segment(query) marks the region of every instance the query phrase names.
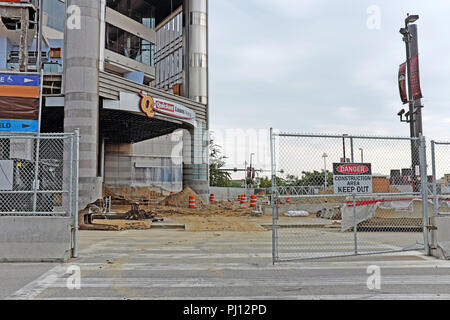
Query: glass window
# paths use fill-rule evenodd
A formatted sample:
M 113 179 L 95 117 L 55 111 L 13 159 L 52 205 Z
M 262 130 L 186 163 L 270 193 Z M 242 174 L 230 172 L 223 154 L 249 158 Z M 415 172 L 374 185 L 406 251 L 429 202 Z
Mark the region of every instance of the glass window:
M 107 0 L 107 6 L 112 9 L 142 24 L 151 29 L 155 29 L 156 19 L 155 11 L 155 7 L 150 4 L 145 0 L 126 0 L 128 1 L 120 0 Z
M 128 32 L 107 23 L 106 26 L 106 49 L 107 49 L 144 64 L 150 66 L 154 66 L 155 46 L 154 44 Z
M 49 27 L 64 33 L 65 15 L 65 3 L 60 0 L 47 0 L 43 2 L 43 7 L 44 13 L 47 17 L 47 21 L 46 25 Z

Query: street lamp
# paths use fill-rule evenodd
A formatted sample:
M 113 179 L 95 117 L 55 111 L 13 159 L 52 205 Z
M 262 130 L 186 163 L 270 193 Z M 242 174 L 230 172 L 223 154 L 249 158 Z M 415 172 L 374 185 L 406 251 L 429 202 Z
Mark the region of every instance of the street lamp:
M 419 19 L 419 15 L 408 15 L 406 19 L 405 18 L 405 22 L 406 26 L 411 23 L 413 23 Z
M 359 149 L 361 152 L 361 163 L 365 162 L 363 160 L 363 148 L 359 148 Z
M 411 78 L 411 58 L 418 55 L 417 25 L 412 24 L 419 19 L 419 15 L 410 15 L 408 14 L 405 20 L 405 24 L 403 28 L 401 28 L 399 32 L 403 35 L 403 41 L 405 42 L 406 52 L 407 82 L 408 95 L 409 111 L 405 113 L 405 110 L 401 110 L 398 114 L 401 122 L 409 123 L 410 127 L 410 138 L 416 138 L 423 134 L 422 125 L 422 106 L 420 98 L 416 99 L 412 91 Z M 417 178 L 415 174 L 415 169 L 419 164 L 419 147 L 417 141 L 411 140 L 411 166 L 413 170 L 412 178 L 413 178 L 414 191 L 417 191 Z M 405 116 L 406 120 L 403 120 L 403 115 Z
M 324 159 L 324 187 L 326 190 L 327 186 L 327 176 L 326 163 L 326 159 L 328 156 L 325 152 L 322 156 Z
M 252 158 L 255 154 L 256 153 L 251 153 L 250 156 L 250 169 L 252 169 Z
M 253 174 L 252 163 L 252 159 L 255 154 L 256 153 L 251 153 L 250 156 L 250 163 L 248 181 L 251 181 L 251 185 L 253 188 Z

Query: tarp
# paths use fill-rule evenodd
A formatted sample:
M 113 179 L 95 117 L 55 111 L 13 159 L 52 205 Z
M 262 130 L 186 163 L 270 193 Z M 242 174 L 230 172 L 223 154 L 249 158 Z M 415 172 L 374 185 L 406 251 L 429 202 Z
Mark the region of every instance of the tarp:
M 392 218 L 422 218 L 422 212 L 421 205 L 422 199 L 418 197 L 410 197 L 391 199 L 393 198 L 369 197 L 362 199 L 359 198 L 356 202 L 356 220 L 358 224 L 375 217 L 378 208 L 386 210 L 393 210 L 394 214 Z M 341 230 L 346 231 L 354 227 L 354 222 L 353 201 L 349 196 L 346 202 L 342 208 L 342 215 Z M 449 199 L 444 199 L 439 201 L 439 208 L 449 208 Z M 429 205 L 434 203 L 431 197 L 428 200 Z M 433 211 L 429 210 L 429 215 L 431 215 Z

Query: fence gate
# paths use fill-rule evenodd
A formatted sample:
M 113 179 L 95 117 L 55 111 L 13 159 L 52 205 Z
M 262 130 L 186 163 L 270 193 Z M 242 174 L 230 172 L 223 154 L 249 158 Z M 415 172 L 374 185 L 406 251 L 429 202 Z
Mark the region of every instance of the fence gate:
M 422 250 L 428 247 L 428 230 L 423 226 L 428 216 L 426 159 L 425 138 L 379 137 L 340 135 L 313 135 L 278 133 L 271 130 L 273 236 L 273 262 L 369 254 L 414 250 Z M 299 185 L 310 191 L 292 193 Z
M 72 253 L 76 255 L 77 243 L 78 159 L 78 131 L 74 133 L 62 134 L 42 134 L 38 135 L 6 134 L 0 135 L 0 217 L 32 217 L 36 219 L 42 219 L 46 217 L 69 217 L 71 235 L 67 237 L 72 240 L 70 245 Z M 39 232 L 52 232 L 50 224 L 49 229 L 39 230 Z M 24 240 L 28 235 L 16 235 Z
M 448 254 L 448 248 L 445 242 L 449 240 L 446 234 L 444 224 L 441 229 L 437 222 L 442 219 L 447 220 L 450 216 L 450 142 L 443 142 L 431 141 L 432 183 L 430 187 L 433 201 L 433 210 L 430 216 L 434 219 L 430 219 L 430 225 L 433 224 L 437 232 L 430 234 L 430 246 L 437 251 L 442 249 L 445 253 L 446 259 Z

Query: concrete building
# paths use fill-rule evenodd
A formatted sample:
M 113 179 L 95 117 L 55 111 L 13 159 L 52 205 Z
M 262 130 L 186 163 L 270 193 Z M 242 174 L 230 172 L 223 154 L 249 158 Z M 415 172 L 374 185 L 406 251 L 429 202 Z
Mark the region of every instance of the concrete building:
M 42 132 L 73 132 L 76 128 L 80 129 L 80 178 L 79 204 L 81 208 L 101 197 L 105 187 L 123 192 L 128 188 L 160 188 L 166 191 L 180 191 L 183 186 L 190 186 L 206 198 L 209 193 L 208 168 L 208 143 L 209 115 L 208 92 L 208 0 L 45 0 L 43 18 L 42 65 L 44 69 L 44 102 L 42 124 Z M 9 20 L 2 19 L 0 26 L 0 72 L 21 71 L 35 71 L 37 46 L 34 23 L 25 38 L 19 34 L 24 30 L 6 30 L 5 25 Z M 37 1 L 15 3 L 0 2 L 0 16 L 21 6 L 29 10 L 29 18 L 37 20 Z M 16 54 L 25 46 L 27 57 Z M 23 70 L 24 60 L 30 68 Z

